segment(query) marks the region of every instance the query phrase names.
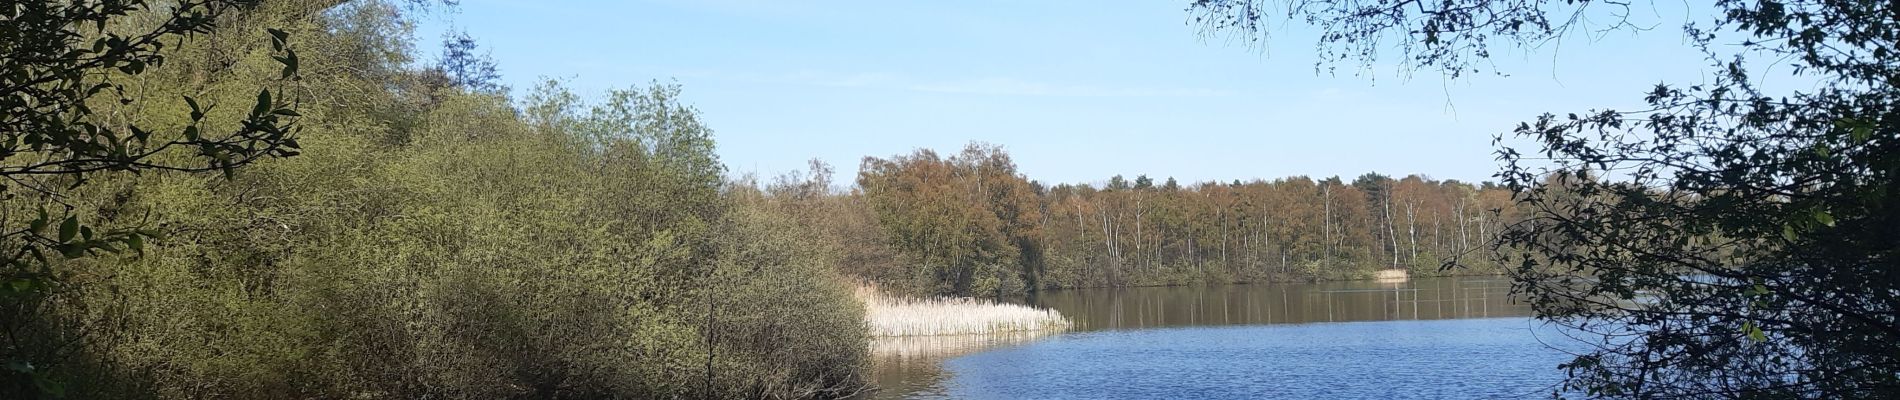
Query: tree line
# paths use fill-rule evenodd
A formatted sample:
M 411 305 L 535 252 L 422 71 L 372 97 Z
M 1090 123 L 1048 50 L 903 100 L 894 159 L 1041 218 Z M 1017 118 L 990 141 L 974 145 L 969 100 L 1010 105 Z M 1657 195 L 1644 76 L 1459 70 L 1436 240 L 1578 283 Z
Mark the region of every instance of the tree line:
M 1512 218 L 1510 191 L 1488 184 L 1473 185 L 1454 180 L 1440 181 L 1417 175 L 1396 179 L 1370 172 L 1347 182 L 1336 176 L 1318 180 L 1300 176 L 1264 181 L 1204 182 L 1183 186 L 1171 178 L 1156 186 L 1147 176 L 1138 176 L 1131 182 L 1115 175 L 1102 186 L 1058 184 L 1044 195 L 1053 272 L 1048 275 L 1063 287 L 1367 278 L 1374 269 L 1403 269 L 1415 274 L 1438 274 L 1448 262 L 1462 265 L 1460 273 L 1497 272 L 1495 260 L 1485 247 Z
M 1144 174 L 1131 180 L 1115 175 L 1101 184 L 1044 184 L 1019 173 L 1012 158 L 998 146 L 974 142 L 948 158 L 926 148 L 886 158 L 865 157 L 853 187 L 834 190 L 826 179 L 833 170 L 816 161 L 811 171 L 780 177 L 771 187 L 806 208 L 824 208 L 824 212 L 808 212 L 807 223 L 828 228 L 831 239 L 853 257 L 839 269 L 871 282 L 935 295 L 990 296 L 1062 288 L 1369 278 L 1376 269 L 1403 269 L 1415 274 L 1503 273 L 1489 245 L 1517 215 L 1510 190 L 1488 183 L 1474 184 L 1415 175 L 1397 179 L 1372 172 L 1347 181 L 1335 176 L 1317 180 L 1302 176 L 1281 179 L 1181 184 L 1171 177 L 1159 183 Z
M 450 36 L 436 61 L 407 45 L 412 14 L 432 8 L 428 1 L 26 1 L 0 9 L 0 191 L 0 398 L 519 398 L 838 397 L 864 388 L 865 332 L 848 276 L 926 295 L 999 295 L 1048 288 L 1359 277 L 1381 268 L 1483 273 L 1506 269 L 1542 319 L 1631 340 L 1608 343 L 1569 362 L 1565 390 L 1596 397 L 1886 398 L 1898 390 L 1894 198 L 1899 197 L 1893 6 L 1877 2 L 1723 1 L 1712 24 L 1684 30 L 1720 73 L 1707 85 L 1659 85 L 1643 95 L 1649 109 L 1540 116 L 1515 130 L 1543 147 L 1539 161 L 1500 147 L 1502 185 L 1380 176 L 1189 184 L 1112 177 L 1103 185 L 1045 185 L 1023 176 L 1002 149 L 977 144 L 947 158 L 927 150 L 862 162 L 853 189 L 834 192 L 828 165 L 771 180 L 727 176 L 715 153 L 711 130 L 668 82 L 615 91 L 594 102 L 549 83 L 513 100 L 466 36 Z M 1626 4 L 1463 1 L 1283 8 L 1329 32 L 1321 54 L 1329 61 L 1373 58 L 1389 33 L 1415 66 L 1460 75 L 1484 66 L 1493 46 L 1534 46 L 1564 35 L 1587 9 Z M 1257 0 L 1201 0 L 1190 5 L 1195 24 L 1256 39 L 1277 7 Z M 1755 84 L 1762 60 L 1786 61 L 1814 84 L 1779 95 Z M 1733 47 L 1711 46 L 1727 34 L 1750 37 Z

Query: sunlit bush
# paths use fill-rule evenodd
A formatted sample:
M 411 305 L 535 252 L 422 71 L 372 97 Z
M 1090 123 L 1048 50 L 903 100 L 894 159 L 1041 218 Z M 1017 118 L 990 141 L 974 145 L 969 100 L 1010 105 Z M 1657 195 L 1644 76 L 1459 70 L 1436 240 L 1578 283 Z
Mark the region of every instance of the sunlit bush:
M 361 1 L 291 26 L 305 60 L 306 128 L 300 135 L 305 155 L 255 165 L 230 178 L 164 174 L 110 178 L 69 196 L 77 211 L 105 224 L 145 224 L 165 234 L 142 255 L 65 265 L 85 284 L 60 292 L 61 309 L 46 322 L 70 337 L 81 337 L 72 363 L 48 367 L 73 398 L 733 398 L 838 396 L 862 386 L 867 349 L 861 307 L 832 266 L 835 257 L 783 218 L 748 206 L 728 195 L 709 132 L 692 108 L 678 102 L 679 87 L 662 83 L 614 92 L 591 104 L 551 84 L 520 102 L 435 83 L 409 67 L 399 8 Z M 206 100 L 242 105 L 247 94 L 221 91 L 264 76 L 248 69 L 215 70 L 224 54 L 249 54 L 241 44 L 198 41 L 179 48 L 180 58 L 134 88 L 197 92 Z M 170 110 L 123 110 L 136 118 L 168 118 Z

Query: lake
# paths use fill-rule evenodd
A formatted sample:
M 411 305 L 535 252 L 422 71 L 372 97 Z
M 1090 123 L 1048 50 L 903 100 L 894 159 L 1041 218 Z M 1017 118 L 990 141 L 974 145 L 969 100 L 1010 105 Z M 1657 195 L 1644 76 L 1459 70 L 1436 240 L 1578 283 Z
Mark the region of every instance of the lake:
M 1571 357 L 1546 345 L 1563 336 L 1529 319 L 1529 307 L 1509 297 L 1509 281 L 1498 277 L 1418 278 L 1401 282 L 1366 281 L 1283 284 L 1065 290 L 1047 292 L 1027 303 L 1058 310 L 1075 322 L 1073 329 L 1058 334 L 880 339 L 874 343 L 873 381 L 881 388 L 871 398 L 1509 398 L 1546 396 L 1564 374 L 1555 367 Z

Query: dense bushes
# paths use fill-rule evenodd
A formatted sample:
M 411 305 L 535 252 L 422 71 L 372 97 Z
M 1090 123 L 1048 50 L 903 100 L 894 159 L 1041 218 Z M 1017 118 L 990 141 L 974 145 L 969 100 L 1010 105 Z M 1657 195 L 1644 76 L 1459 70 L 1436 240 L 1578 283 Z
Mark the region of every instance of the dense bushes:
M 517 107 L 499 96 L 471 92 L 410 66 L 400 7 L 368 1 L 297 18 L 298 4 L 275 4 L 225 24 L 227 31 L 268 24 L 292 31 L 307 65 L 296 95 L 306 103 L 301 156 L 254 165 L 229 178 L 182 174 L 109 175 L 65 195 L 77 214 L 107 225 L 152 227 L 164 238 L 139 255 L 74 260 L 58 266 L 75 277 L 34 325 L 45 337 L 79 342 L 48 375 L 68 396 L 83 398 L 467 398 L 740 397 L 837 395 L 860 385 L 865 346 L 861 309 L 831 266 L 836 256 L 743 189 L 727 189 L 707 128 L 677 98 L 678 86 L 662 84 L 616 92 L 594 107 L 550 83 Z M 222 33 L 186 43 L 177 62 L 135 85 L 157 97 L 186 92 L 223 104 L 247 104 L 234 90 L 275 71 L 259 66 L 262 42 L 227 41 Z M 178 109 L 119 109 L 155 122 L 178 117 Z M 14 213 L 34 205 L 13 200 Z

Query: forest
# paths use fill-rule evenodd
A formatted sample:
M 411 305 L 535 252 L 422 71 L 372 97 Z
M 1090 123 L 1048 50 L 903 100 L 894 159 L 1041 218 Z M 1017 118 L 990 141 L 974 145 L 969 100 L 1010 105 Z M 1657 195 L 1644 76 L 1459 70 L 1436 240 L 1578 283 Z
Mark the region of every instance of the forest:
M 1497 223 L 1482 216 L 1487 192 L 1466 184 L 1367 175 L 1352 185 L 1301 178 L 1237 185 L 1112 180 L 1104 188 L 1027 182 L 1000 147 L 974 146 L 946 160 L 927 150 L 886 160 L 867 158 L 856 189 L 833 188 L 827 166 L 767 183 L 727 175 L 716 154 L 711 125 L 680 100 L 681 86 L 659 81 L 587 98 L 550 81 L 511 100 L 494 66 L 467 36 L 450 36 L 436 55 L 410 46 L 410 18 L 440 4 L 368 2 L 277 2 L 253 6 L 195 3 L 218 27 L 153 43 L 147 65 L 98 72 L 122 101 L 81 97 L 92 130 L 134 132 L 137 142 L 94 133 L 61 152 L 12 159 L 5 223 L 25 255 L 57 250 L 56 259 L 16 257 L 9 270 L 4 323 L 7 397 L 456 397 L 835 396 L 862 388 L 866 334 L 852 284 L 875 283 L 902 291 L 949 295 L 1006 295 L 1044 288 L 1348 277 L 1384 261 L 1431 269 L 1443 255 L 1466 250 Z M 111 32 L 172 28 L 151 10 L 103 8 L 91 15 Z M 274 135 L 229 137 L 231 150 L 263 143 L 276 150 L 229 162 L 202 132 L 254 128 Z M 33 175 L 40 162 L 108 150 L 99 171 Z M 198 155 L 149 144 L 153 138 L 201 148 Z M 153 149 L 120 165 L 115 148 Z M 213 168 L 190 167 L 197 157 L 211 160 Z
M 1766 39 L 1744 44 L 1799 57 L 1827 80 L 1821 93 L 1777 100 L 1756 91 L 1740 56 L 1711 88 L 1657 86 L 1647 112 L 1544 115 L 1514 133 L 1537 140 L 1545 157 L 1500 148 L 1498 183 L 1367 173 L 1353 178 L 1301 176 L 1207 182 L 1115 174 L 1099 182 L 1043 182 L 1026 175 L 1002 146 L 974 142 L 952 154 L 929 149 L 863 158 L 851 183 L 826 163 L 768 178 L 732 174 L 718 156 L 714 122 L 682 99 L 683 85 L 659 79 L 602 93 L 578 93 L 554 79 L 516 91 L 470 36 L 450 34 L 432 50 L 414 46 L 414 19 L 455 5 L 425 0 L 117 0 L 0 3 L 0 340 L 0 398 L 837 398 L 869 389 L 865 287 L 911 296 L 1000 298 L 1076 288 L 1364 279 L 1389 268 L 1416 275 L 1511 274 L 1541 319 L 1645 339 L 1604 346 L 1567 364 L 1567 388 L 1602 397 L 1881 397 L 1896 390 L 1894 269 L 1896 142 L 1892 11 L 1867 5 L 1725 2 L 1721 23 Z M 1554 29 L 1535 3 L 1446 2 L 1416 18 L 1329 7 L 1309 10 L 1357 39 L 1412 27 L 1420 64 L 1462 73 L 1491 41 L 1475 24 L 1510 27 L 1503 37 L 1537 42 Z M 1260 5 L 1246 0 L 1192 2 L 1208 29 L 1259 33 Z M 1336 59 L 1367 56 L 1366 42 L 1346 41 Z
M 887 158 L 864 158 L 855 187 L 825 192 L 832 184 L 810 179 L 829 175 L 832 168 L 814 160 L 810 172 L 779 177 L 780 186 L 805 188 L 805 193 L 780 197 L 831 210 L 804 222 L 830 230 L 851 261 L 839 267 L 851 275 L 889 286 L 935 295 L 982 296 L 1012 295 L 1043 289 L 1357 279 L 1367 279 L 1376 269 L 1403 269 L 1415 274 L 1503 274 L 1490 244 L 1516 216 L 1510 190 L 1487 182 L 1475 184 L 1412 175 L 1397 179 L 1371 172 L 1352 179 L 1295 177 L 1181 184 L 1171 177 L 1159 182 L 1145 175 L 1109 177 L 1104 183 L 1047 184 L 1025 177 L 1002 147 L 974 142 L 949 158 L 927 149 Z
M 494 66 L 467 36 L 449 36 L 438 51 L 411 47 L 411 20 L 437 3 L 321 2 L 186 3 L 209 16 L 167 41 L 108 43 L 155 57 L 94 73 L 113 96 L 78 97 L 93 132 L 132 131 L 136 139 L 93 133 L 61 150 L 12 157 L 4 222 L 21 254 L 59 253 L 55 258 L 15 256 L 6 276 L 3 391 L 9 398 L 342 397 L 832 397 L 862 389 L 866 348 L 862 305 L 850 295 L 853 285 L 875 284 L 906 294 L 1000 296 L 1057 288 L 1355 278 L 1388 266 L 1433 274 L 1447 260 L 1470 254 L 1508 218 L 1508 193 L 1495 186 L 1367 174 L 1347 184 L 1337 178 L 1191 184 L 1114 176 L 1103 186 L 1028 181 L 1001 147 L 975 144 L 946 159 L 930 150 L 864 161 L 855 185 L 834 185 L 824 164 L 767 181 L 728 175 L 716 154 L 712 125 L 680 99 L 681 85 L 660 81 L 588 97 L 550 81 L 511 99 Z M 175 29 L 160 10 L 103 8 L 65 16 L 98 20 L 106 33 Z M 100 169 L 33 175 L 43 160 L 100 163 Z M 205 139 L 207 132 L 253 129 L 273 135 Z M 76 158 L 105 150 L 103 162 Z

